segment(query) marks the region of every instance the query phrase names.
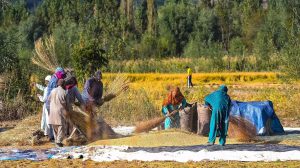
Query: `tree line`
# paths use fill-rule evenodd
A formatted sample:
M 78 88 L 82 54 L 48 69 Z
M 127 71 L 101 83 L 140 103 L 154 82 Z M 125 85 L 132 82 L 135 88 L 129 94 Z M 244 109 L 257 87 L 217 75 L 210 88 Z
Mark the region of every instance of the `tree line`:
M 55 52 L 62 67 L 74 67 L 79 74 L 84 74 L 96 68 L 106 67 L 106 71 L 110 71 L 109 60 L 119 61 L 130 60 L 167 59 L 171 57 L 184 58 L 201 58 L 212 61 L 214 66 L 221 71 L 286 71 L 295 76 L 300 76 L 299 62 L 300 16 L 300 1 L 296 0 L 169 0 L 47 0 L 1 0 L 0 5 L 0 45 L 1 55 L 0 66 L 1 73 L 5 71 L 13 71 L 17 75 L 25 74 L 24 78 L 28 78 L 27 70 L 29 74 L 35 68 L 27 64 L 33 54 L 34 48 L 34 42 L 40 38 L 51 36 L 55 39 Z M 87 69 L 84 65 L 89 65 Z

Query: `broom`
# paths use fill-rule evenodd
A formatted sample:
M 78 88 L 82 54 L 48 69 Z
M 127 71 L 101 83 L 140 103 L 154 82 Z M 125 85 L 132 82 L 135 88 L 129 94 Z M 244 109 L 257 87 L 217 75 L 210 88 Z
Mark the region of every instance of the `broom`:
M 135 133 L 147 132 L 160 125 L 168 116 L 164 116 L 162 117 L 157 117 L 153 119 L 147 121 L 139 122 L 137 125 L 136 123 Z M 180 111 L 176 110 L 173 110 L 175 111 L 171 112 L 169 116 L 172 116 L 178 112 Z
M 126 75 L 122 74 L 118 74 L 114 80 L 108 85 L 106 93 L 102 100 L 103 102 L 107 102 L 112 100 L 114 98 L 118 96 L 122 93 L 129 89 L 129 84 L 128 77 Z
M 35 50 L 34 55 L 31 60 L 33 64 L 35 64 L 41 68 L 51 72 L 54 72 L 56 67 L 58 66 L 58 62 L 56 57 L 54 44 L 55 42 L 53 37 L 51 35 L 49 38 L 41 39 L 43 38 L 38 39 L 35 43 Z
M 248 142 L 256 139 L 256 129 L 254 125 L 247 120 L 241 117 L 235 116 L 230 116 L 229 121 L 229 128 L 228 133 L 229 137 L 237 139 L 239 141 L 244 142 Z

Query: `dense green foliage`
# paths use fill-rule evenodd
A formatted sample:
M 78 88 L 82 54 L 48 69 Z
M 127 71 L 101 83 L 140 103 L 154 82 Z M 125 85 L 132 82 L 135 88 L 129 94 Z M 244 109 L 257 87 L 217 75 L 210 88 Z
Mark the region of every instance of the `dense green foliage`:
M 290 72 L 299 77 L 299 64 L 300 14 L 300 1 L 294 0 L 225 0 L 221 1 L 213 0 L 120 0 L 116 1 L 108 0 L 91 0 L 87 1 L 77 0 L 14 0 L 14 1 L 0 1 L 0 33 L 1 58 L 6 66 L 1 66 L 1 72 L 16 63 L 20 65 L 20 59 L 30 59 L 34 46 L 34 42 L 39 38 L 51 35 L 55 38 L 56 54 L 61 65 L 65 67 L 75 67 L 76 72 L 86 73 L 94 69 L 98 69 L 108 64 L 107 71 L 117 71 L 108 61 L 114 62 L 128 60 L 148 60 L 149 58 L 158 60 L 176 57 L 207 60 L 209 64 L 201 64 L 200 71 L 262 71 L 283 70 Z M 162 67 L 143 68 L 143 72 L 156 71 Z M 89 69 L 85 66 L 92 63 L 94 67 Z M 95 55 L 100 56 L 101 61 L 96 61 Z M 86 47 L 80 47 L 83 43 Z M 138 69 L 132 71 L 138 73 Z

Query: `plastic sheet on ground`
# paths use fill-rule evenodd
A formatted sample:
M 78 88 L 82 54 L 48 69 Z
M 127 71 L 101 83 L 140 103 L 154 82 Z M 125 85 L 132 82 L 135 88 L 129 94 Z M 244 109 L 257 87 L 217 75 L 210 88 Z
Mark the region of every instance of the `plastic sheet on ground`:
M 210 146 L 203 145 L 189 146 L 176 146 L 154 147 L 139 147 L 117 146 L 75 146 L 71 147 L 55 148 L 44 150 L 26 150 L 10 149 L 6 148 L 0 149 L 0 160 L 18 160 L 25 159 L 32 160 L 63 159 L 68 159 L 79 158 L 85 160 L 92 160 L 101 162 L 104 161 L 111 161 L 122 160 L 131 161 L 135 160 L 144 161 L 169 161 L 186 162 L 191 161 L 214 160 L 247 161 L 277 161 L 296 160 L 300 160 L 300 146 L 292 146 L 276 144 L 229 144 L 224 147 L 218 145 Z M 289 140 L 298 137 L 299 139 L 300 129 L 287 129 L 286 132 L 291 132 Z M 283 135 L 280 137 L 284 137 L 287 135 Z M 124 129 L 129 131 L 131 129 Z

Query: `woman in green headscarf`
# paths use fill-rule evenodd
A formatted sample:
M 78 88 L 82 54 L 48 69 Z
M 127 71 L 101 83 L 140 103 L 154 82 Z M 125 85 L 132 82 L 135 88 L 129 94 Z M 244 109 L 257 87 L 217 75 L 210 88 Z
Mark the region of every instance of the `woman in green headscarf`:
M 219 141 L 220 145 L 224 146 L 226 142 L 226 137 L 228 128 L 229 120 L 229 112 L 230 108 L 231 100 L 228 94 L 227 93 L 228 89 L 225 85 L 221 85 L 218 90 L 210 94 L 205 97 L 205 104 L 210 106 L 212 109 L 212 113 L 210 123 L 209 142 L 208 142 L 211 146 L 215 143 L 217 132 L 220 136 Z

